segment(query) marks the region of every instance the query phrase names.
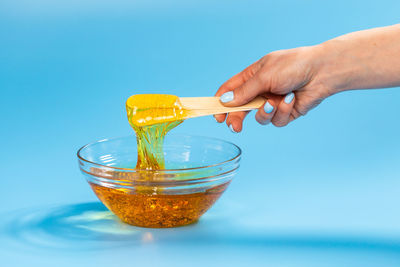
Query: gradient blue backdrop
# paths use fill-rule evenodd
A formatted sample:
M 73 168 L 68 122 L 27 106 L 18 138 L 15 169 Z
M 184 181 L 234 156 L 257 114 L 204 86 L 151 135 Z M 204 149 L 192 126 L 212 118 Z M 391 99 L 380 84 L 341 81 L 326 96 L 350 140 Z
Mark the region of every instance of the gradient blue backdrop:
M 125 116 L 124 102 L 129 95 L 140 93 L 165 93 L 183 96 L 210 96 L 228 78 L 265 54 L 274 50 L 316 44 L 347 32 L 398 23 L 400 7 L 399 0 L 271 1 L 223 1 L 139 0 L 97 1 L 1 0 L 0 5 L 0 76 L 1 146 L 2 150 L 0 199 L 1 205 L 0 257 L 2 266 L 115 266 L 185 266 L 229 264 L 235 266 L 400 266 L 400 169 L 400 132 L 399 109 L 400 89 L 348 92 L 330 98 L 305 117 L 284 128 L 260 127 L 249 115 L 243 133 L 235 134 L 209 117 L 189 120 L 173 131 L 224 138 L 236 143 L 243 148 L 243 161 L 239 174 L 223 197 L 197 224 L 182 228 L 163 230 L 142 229 L 124 225 L 113 219 L 98 202 L 78 170 L 75 153 L 80 146 L 95 140 L 132 134 Z

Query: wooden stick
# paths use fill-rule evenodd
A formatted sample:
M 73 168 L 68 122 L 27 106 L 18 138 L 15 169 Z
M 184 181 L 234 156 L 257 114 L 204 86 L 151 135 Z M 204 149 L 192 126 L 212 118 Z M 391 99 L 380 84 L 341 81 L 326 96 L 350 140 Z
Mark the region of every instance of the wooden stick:
M 266 100 L 264 97 L 258 96 L 250 102 L 244 105 L 235 107 L 227 107 L 223 106 L 219 100 L 219 97 L 179 97 L 181 103 L 185 109 L 189 110 L 187 118 L 188 118 L 226 113 L 240 111 L 246 111 L 260 108 L 264 104 Z

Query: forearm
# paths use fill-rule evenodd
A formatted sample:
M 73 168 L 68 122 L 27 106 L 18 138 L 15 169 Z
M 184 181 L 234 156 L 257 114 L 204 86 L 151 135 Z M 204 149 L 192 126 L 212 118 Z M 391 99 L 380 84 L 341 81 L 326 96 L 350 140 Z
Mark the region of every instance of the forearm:
M 400 86 L 400 24 L 391 26 L 352 33 L 344 35 L 326 42 L 318 46 L 320 53 L 317 53 L 316 67 L 315 74 L 320 83 L 327 87 L 331 94 L 342 91 L 356 89 L 362 89 L 392 87 Z

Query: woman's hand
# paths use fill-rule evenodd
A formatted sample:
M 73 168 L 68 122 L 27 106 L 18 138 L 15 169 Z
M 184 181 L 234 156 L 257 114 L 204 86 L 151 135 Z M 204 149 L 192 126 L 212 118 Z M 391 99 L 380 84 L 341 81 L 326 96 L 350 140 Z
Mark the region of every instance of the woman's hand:
M 271 122 L 275 126 L 281 127 L 286 125 L 293 120 L 305 114 L 311 109 L 318 105 L 323 99 L 330 95 L 329 89 L 319 82 L 317 77 L 318 57 L 322 48 L 316 46 L 277 51 L 270 53 L 231 78 L 220 87 L 216 94 L 224 105 L 229 106 L 236 106 L 245 104 L 255 97 L 259 95 L 266 97 L 267 101 L 256 113 L 256 119 L 260 124 L 265 125 Z M 242 122 L 248 112 L 233 112 L 235 113 L 215 115 L 217 122 L 223 122 L 226 118 L 226 124 L 234 131 L 239 133 L 242 129 Z
M 256 120 L 263 125 L 271 123 L 279 127 L 283 126 L 303 115 L 323 101 L 326 97 L 345 90 L 390 87 L 400 86 L 400 24 L 347 34 L 318 45 L 278 51 L 270 53 L 231 78 L 220 87 L 216 94 L 225 106 L 236 106 L 245 104 L 258 95 L 266 96 L 267 102 L 256 112 Z M 215 115 L 216 120 L 222 123 L 224 119 L 233 132 L 240 132 L 242 128 L 242 123 L 248 112 L 233 112 L 235 113 Z

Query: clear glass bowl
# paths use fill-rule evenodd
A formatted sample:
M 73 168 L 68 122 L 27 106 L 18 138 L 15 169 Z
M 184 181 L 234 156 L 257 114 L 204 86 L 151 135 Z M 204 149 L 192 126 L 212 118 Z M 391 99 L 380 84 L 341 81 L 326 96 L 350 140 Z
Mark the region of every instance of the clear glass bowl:
M 225 190 L 236 173 L 239 166 L 241 152 L 240 148 L 232 143 L 218 139 L 196 136 L 168 134 L 164 143 L 165 170 L 141 170 L 135 169 L 137 158 L 136 136 L 101 140 L 84 146 L 77 153 L 80 168 L 98 198 L 115 214 L 123 221 L 133 225 L 145 227 L 173 227 L 193 223 L 212 206 Z

